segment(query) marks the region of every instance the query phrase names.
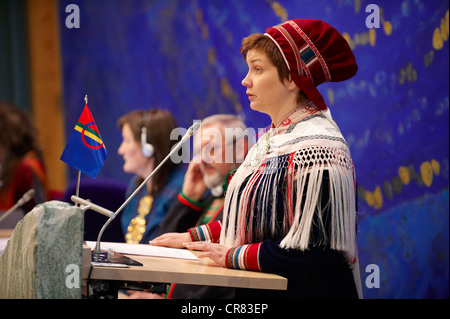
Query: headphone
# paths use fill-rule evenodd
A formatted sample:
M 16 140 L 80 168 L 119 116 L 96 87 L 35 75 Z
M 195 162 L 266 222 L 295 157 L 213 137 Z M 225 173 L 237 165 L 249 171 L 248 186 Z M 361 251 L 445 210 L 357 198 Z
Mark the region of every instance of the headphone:
M 153 154 L 155 153 L 153 145 L 147 142 L 147 129 L 145 125 L 145 121 L 146 113 L 144 115 L 144 121 L 141 130 L 141 140 L 142 152 L 144 156 L 149 158 L 155 155 Z

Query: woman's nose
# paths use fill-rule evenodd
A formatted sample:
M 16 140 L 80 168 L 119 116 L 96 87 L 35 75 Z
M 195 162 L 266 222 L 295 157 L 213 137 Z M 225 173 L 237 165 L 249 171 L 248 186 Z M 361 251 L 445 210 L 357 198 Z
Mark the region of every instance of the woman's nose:
M 123 143 L 121 143 L 117 151 L 118 154 L 121 155 L 123 154 Z
M 242 81 L 241 84 L 246 87 L 250 87 L 251 86 L 251 82 L 249 78 L 249 74 L 247 74 Z

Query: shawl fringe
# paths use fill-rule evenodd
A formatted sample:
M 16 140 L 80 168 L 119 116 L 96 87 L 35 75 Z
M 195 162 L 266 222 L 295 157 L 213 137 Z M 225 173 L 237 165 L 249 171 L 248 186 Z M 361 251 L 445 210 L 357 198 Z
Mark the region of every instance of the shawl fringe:
M 314 142 L 314 138 L 307 139 L 307 145 L 295 144 L 288 153 L 280 154 L 273 152 L 268 156 L 261 151 L 267 150 L 270 142 L 274 151 L 287 147 L 283 144 L 277 149 L 276 144 L 270 141 L 270 134 L 266 133 L 250 151 L 248 156 L 231 181 L 226 196 L 224 211 L 224 221 L 220 240 L 224 245 L 232 247 L 259 242 L 268 238 L 282 238 L 280 248 L 306 250 L 314 246 L 328 245 L 332 249 L 343 251 L 351 263 L 357 255 L 356 240 L 356 192 L 353 163 L 344 139 L 336 135 L 324 140 Z M 328 187 L 329 201 L 322 207 L 323 180 L 325 171 L 329 180 Z M 313 227 L 319 230 L 318 238 L 311 236 Z M 329 211 L 328 222 L 323 219 L 325 210 Z M 326 223 L 330 224 L 329 237 L 325 228 Z

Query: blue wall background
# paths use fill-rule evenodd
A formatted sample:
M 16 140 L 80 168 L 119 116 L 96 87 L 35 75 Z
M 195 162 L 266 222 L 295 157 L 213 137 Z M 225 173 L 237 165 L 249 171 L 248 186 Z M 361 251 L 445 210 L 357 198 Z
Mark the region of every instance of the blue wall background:
M 110 178 L 127 183 L 130 176 L 122 172 L 122 159 L 116 154 L 122 135 L 115 123 L 120 116 L 136 108 L 162 107 L 173 111 L 180 127 L 188 127 L 196 120 L 215 113 L 232 113 L 241 115 L 248 126 L 257 129 L 270 125 L 270 118 L 249 109 L 245 89 L 240 83 L 248 68 L 239 52 L 241 39 L 254 32 L 264 32 L 266 28 L 291 18 L 316 18 L 326 21 L 335 27 L 346 37 L 353 49 L 359 65 L 359 73 L 347 82 L 323 84 L 319 88 L 349 144 L 357 171 L 359 202 L 359 235 L 360 264 L 365 298 L 449 298 L 449 292 L 449 203 L 448 199 L 449 179 L 449 6 L 447 1 L 406 0 L 402 1 L 322 0 L 315 1 L 211 0 L 171 1 L 117 0 L 62 0 L 60 4 L 60 31 L 61 35 L 67 138 L 81 113 L 86 93 L 89 98 L 89 105 L 108 151 L 108 157 L 99 178 Z M 372 2 L 381 8 L 381 28 L 367 29 L 365 7 Z M 69 29 L 65 26 L 66 6 L 74 2 L 80 7 L 80 29 Z M 369 289 L 364 283 L 372 274 L 366 271 L 366 265 L 376 264 L 380 271 L 380 287 Z M 72 180 L 77 173 L 68 167 Z

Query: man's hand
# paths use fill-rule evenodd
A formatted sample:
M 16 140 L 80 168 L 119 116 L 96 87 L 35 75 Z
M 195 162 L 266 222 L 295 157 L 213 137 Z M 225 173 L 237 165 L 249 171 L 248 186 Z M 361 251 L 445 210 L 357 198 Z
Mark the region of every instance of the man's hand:
M 203 175 L 200 168 L 201 163 L 196 163 L 196 161 L 192 160 L 189 165 L 185 175 L 184 182 L 182 189 L 183 194 L 189 198 L 195 201 L 199 201 L 207 190 L 207 188 L 203 180 Z

